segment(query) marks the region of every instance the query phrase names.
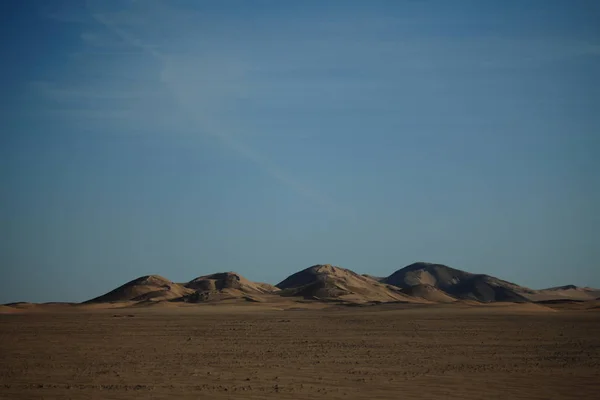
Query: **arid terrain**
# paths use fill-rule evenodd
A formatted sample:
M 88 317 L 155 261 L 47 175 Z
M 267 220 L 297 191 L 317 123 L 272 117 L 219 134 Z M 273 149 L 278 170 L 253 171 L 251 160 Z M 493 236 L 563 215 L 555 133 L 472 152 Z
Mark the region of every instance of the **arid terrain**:
M 0 398 L 122 399 L 141 398 L 224 398 L 422 399 L 441 398 L 470 399 L 596 399 L 600 385 L 600 290 L 570 285 L 535 290 L 486 275 L 469 273 L 439 264 L 414 263 L 385 278 L 374 277 L 331 265 L 315 265 L 293 274 L 276 285 L 251 281 L 234 272 L 217 272 L 179 284 L 159 275 L 142 276 L 83 303 L 13 303 L 0 306 Z
M 343 306 L 314 302 L 292 302 L 282 298 L 279 303 L 202 304 L 158 303 L 148 306 L 46 305 L 22 305 L 0 315 L 0 399 L 46 398 L 79 399 L 217 398 L 362 399 L 423 399 L 440 398 L 473 399 L 593 399 L 600 389 L 600 313 L 593 310 L 564 309 L 530 303 L 471 304 L 467 303 L 435 304 L 394 303 L 365 306 Z

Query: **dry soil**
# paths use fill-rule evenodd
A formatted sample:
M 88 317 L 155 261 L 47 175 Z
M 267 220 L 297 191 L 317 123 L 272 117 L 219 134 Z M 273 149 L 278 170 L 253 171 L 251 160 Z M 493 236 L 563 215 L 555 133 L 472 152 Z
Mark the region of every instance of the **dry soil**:
M 600 313 L 592 311 L 562 310 L 513 306 L 474 306 L 444 305 L 392 305 L 277 310 L 259 305 L 164 307 L 97 309 L 68 307 L 0 314 L 0 399 L 46 398 L 75 399 L 141 399 L 164 398 L 191 399 L 266 399 L 422 399 L 443 398 L 466 399 L 595 399 L 600 390 Z

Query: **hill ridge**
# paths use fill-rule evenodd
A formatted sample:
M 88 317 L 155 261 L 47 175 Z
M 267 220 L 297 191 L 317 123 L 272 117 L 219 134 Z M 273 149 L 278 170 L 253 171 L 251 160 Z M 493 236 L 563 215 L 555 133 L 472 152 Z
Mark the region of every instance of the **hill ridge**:
M 384 282 L 405 289 L 422 284 L 429 285 L 441 290 L 452 297 L 468 300 L 475 300 L 485 302 L 503 301 L 520 302 L 529 302 L 525 294 L 534 292 L 532 290 L 501 279 L 484 274 L 477 274 L 457 269 L 441 264 L 421 262 L 416 262 L 396 271 L 382 281 Z
M 160 275 L 155 274 L 140 276 L 102 295 L 83 302 L 90 303 L 184 301 L 190 302 L 244 299 L 248 301 L 268 301 L 276 296 L 321 300 L 334 300 L 346 302 L 446 302 L 461 300 L 473 300 L 481 302 L 524 302 L 566 298 L 585 299 L 598 297 L 600 292 L 596 289 L 566 285 L 539 290 L 534 290 L 489 275 L 469 272 L 438 263 L 418 261 L 397 270 L 386 277 L 377 277 L 330 264 L 316 264 L 291 274 L 276 285 L 251 281 L 235 271 L 217 272 L 199 276 L 184 283 L 175 283 Z

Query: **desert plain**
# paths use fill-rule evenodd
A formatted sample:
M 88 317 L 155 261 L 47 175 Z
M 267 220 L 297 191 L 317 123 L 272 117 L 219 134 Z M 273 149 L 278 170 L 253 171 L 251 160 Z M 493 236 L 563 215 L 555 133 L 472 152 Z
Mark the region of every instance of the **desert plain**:
M 0 318 L 0 399 L 164 399 L 168 398 L 187 399 L 426 399 L 439 398 L 462 399 L 594 399 L 600 391 L 600 313 L 568 306 L 506 303 L 479 304 L 464 302 L 445 304 L 421 304 L 399 303 L 351 306 L 309 301 L 298 302 L 282 298 L 268 303 L 214 304 L 162 303 L 150 305 L 73 305 L 59 304 L 4 306 Z

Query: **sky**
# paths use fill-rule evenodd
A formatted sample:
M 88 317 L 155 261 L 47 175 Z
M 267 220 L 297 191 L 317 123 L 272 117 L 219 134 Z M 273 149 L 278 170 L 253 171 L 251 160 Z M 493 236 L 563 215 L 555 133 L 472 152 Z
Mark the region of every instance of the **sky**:
M 573 284 L 600 288 L 600 6 L 597 1 L 324 1 L 62 0 L 58 1 L 9 0 L 0 3 L 0 302 L 85 301 L 142 275 L 159 274 L 179 283 L 217 271 L 235 271 L 252 280 L 275 283 L 310 265 L 327 263 L 382 277 L 415 261 L 435 262 L 477 273 L 485 273 L 532 288 Z

